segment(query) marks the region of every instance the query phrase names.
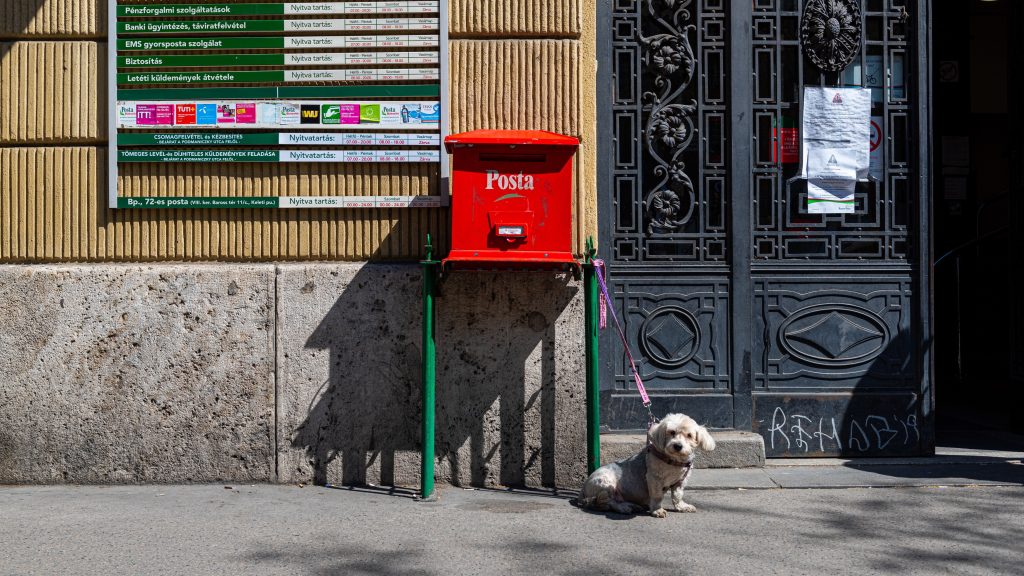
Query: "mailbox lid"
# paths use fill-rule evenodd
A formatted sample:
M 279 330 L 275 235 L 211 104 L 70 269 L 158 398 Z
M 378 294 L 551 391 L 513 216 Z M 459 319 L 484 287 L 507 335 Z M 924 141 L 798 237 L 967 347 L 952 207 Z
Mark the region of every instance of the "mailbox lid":
M 510 146 L 533 145 L 578 148 L 580 142 L 577 138 L 547 131 L 531 130 L 477 130 L 446 136 L 445 141 L 446 148 L 450 153 L 456 146 L 468 146 L 487 145 Z

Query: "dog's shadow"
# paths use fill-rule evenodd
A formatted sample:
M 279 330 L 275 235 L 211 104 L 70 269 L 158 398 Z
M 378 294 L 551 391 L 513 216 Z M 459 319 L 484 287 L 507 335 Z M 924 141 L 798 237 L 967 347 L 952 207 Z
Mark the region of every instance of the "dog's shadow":
M 581 506 L 577 498 L 568 499 L 568 504 L 576 508 L 580 511 L 587 514 L 597 516 L 602 516 L 609 520 L 623 521 L 627 520 L 631 520 L 642 517 L 644 518 L 651 517 L 648 511 L 632 513 L 621 513 L 610 510 L 598 510 Z
M 624 521 L 632 520 L 641 517 L 650 517 L 649 513 L 638 513 L 628 514 L 611 511 L 602 511 L 590 509 L 580 508 L 581 511 L 588 514 L 602 516 L 609 520 Z

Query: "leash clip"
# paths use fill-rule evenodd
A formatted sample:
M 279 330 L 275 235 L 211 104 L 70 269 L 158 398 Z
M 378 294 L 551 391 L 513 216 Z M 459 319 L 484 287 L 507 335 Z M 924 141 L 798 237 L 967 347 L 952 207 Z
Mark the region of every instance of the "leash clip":
M 651 402 L 649 401 L 642 404 L 648 413 L 648 432 L 652 428 L 658 423 L 658 420 L 653 413 L 651 409 Z

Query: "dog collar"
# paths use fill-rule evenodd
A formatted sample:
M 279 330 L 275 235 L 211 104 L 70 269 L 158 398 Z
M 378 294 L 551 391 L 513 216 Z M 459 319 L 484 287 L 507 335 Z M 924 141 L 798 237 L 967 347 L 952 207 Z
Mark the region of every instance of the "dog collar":
M 669 465 L 681 468 L 689 469 L 692 465 L 692 461 L 689 461 L 682 463 L 672 460 L 669 456 L 657 448 L 652 444 L 648 444 L 646 448 L 648 452 L 663 462 Z

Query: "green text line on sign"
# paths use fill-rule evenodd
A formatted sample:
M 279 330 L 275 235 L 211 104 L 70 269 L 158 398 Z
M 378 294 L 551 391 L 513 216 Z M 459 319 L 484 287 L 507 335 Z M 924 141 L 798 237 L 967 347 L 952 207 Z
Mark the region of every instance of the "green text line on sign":
M 404 1 L 334 2 L 267 3 L 245 4 L 141 4 L 117 5 L 117 16 L 122 17 L 214 16 L 282 15 L 293 15 L 376 14 L 421 14 L 438 12 L 440 3 L 436 0 L 408 0 Z
M 437 47 L 439 40 L 437 35 L 425 34 L 391 34 L 387 35 L 306 36 L 284 36 L 214 37 L 162 38 L 143 38 L 121 39 L 117 41 L 118 51 L 220 50 L 243 49 L 319 48 L 330 49 L 428 47 Z
M 377 31 L 438 30 L 438 18 L 348 18 L 346 19 L 311 19 L 289 20 L 213 20 L 191 21 L 155 21 L 117 22 L 117 31 L 119 35 L 176 33 L 265 32 L 295 31 L 300 32 L 341 31 Z
M 436 80 L 439 76 L 438 69 L 404 68 L 396 69 L 352 69 L 306 70 L 238 71 L 183 72 L 139 72 L 119 73 L 116 80 L 119 85 L 239 83 L 295 82 L 384 81 L 415 80 Z
M 358 163 L 399 162 L 399 163 L 440 162 L 439 151 L 435 150 L 315 150 L 309 151 L 287 150 L 129 150 L 118 150 L 118 161 L 128 163 L 143 162 L 270 162 Z
M 313 53 L 261 54 L 170 55 L 155 55 L 121 56 L 117 57 L 117 66 L 121 68 L 144 67 L 187 67 L 286 66 L 335 65 L 384 65 L 407 64 L 438 64 L 438 52 L 414 52 L 402 51 L 398 52 Z
M 118 85 L 141 84 L 192 84 L 215 83 L 280 82 L 284 82 L 285 71 L 276 70 L 274 71 L 224 71 L 202 72 L 121 73 L 116 76 Z
M 445 205 L 443 197 L 435 196 L 325 196 L 219 197 L 146 197 L 122 197 L 117 200 L 117 208 L 142 208 L 163 209 L 186 208 L 366 208 L 435 208 Z

